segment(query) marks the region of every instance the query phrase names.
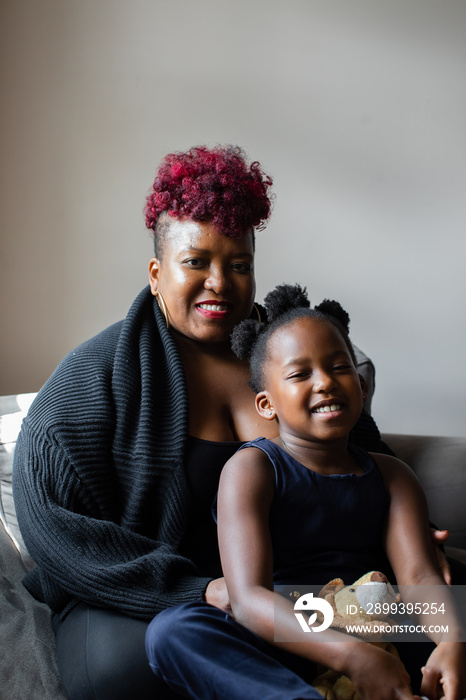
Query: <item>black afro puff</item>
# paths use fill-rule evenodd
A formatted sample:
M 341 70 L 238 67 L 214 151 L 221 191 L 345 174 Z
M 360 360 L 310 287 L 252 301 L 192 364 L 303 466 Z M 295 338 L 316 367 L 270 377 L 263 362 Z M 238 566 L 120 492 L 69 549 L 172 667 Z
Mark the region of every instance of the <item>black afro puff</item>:
M 283 284 L 278 286 L 267 294 L 264 300 L 264 304 L 266 311 L 268 323 L 272 323 L 278 318 L 289 312 L 293 309 L 302 308 L 310 308 L 310 302 L 307 293 L 306 288 L 303 288 L 298 284 L 293 285 Z
M 347 333 L 349 332 L 350 317 L 343 307 L 337 301 L 325 299 L 320 304 L 315 306 L 314 309 L 325 316 L 332 317 L 336 319 L 343 327 Z
M 261 331 L 265 327 L 265 323 L 260 323 L 256 320 L 252 319 L 247 319 L 234 328 L 231 338 L 231 347 L 236 356 L 240 359 L 249 359 L 253 348 L 256 343 L 258 336 Z
M 313 317 L 332 323 L 341 333 L 349 349 L 352 359 L 356 363 L 354 352 L 348 333 L 350 319 L 348 314 L 337 301 L 325 300 L 312 309 L 309 300 L 306 289 L 297 284 L 293 285 L 281 284 L 266 295 L 264 302 L 266 321 L 262 322 L 251 319 L 242 322 L 234 329 L 231 340 L 232 349 L 238 358 L 249 360 L 251 371 L 250 385 L 255 392 L 261 391 L 264 387 L 264 368 L 267 356 L 267 347 L 269 339 L 277 329 L 301 317 Z

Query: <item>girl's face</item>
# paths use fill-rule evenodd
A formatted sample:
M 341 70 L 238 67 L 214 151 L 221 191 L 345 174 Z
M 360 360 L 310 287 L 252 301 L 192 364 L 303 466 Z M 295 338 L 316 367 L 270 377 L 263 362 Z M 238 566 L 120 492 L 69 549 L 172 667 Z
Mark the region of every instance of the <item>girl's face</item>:
M 277 330 L 269 340 L 268 349 L 268 360 L 265 372 L 265 382 L 267 389 L 256 396 L 256 405 L 260 415 L 270 420 L 277 417 L 281 437 L 292 436 L 306 440 L 326 441 L 345 438 L 360 416 L 363 402 L 361 379 L 358 374 L 347 346 L 340 332 L 332 323 L 311 317 L 302 317 Z
M 160 258 L 152 258 L 149 264 L 149 274 L 151 290 L 154 295 L 158 292 L 162 295 L 168 312 L 171 328 L 190 339 L 202 342 L 228 342 L 234 326 L 249 316 L 252 309 L 255 293 L 253 236 L 248 232 L 240 239 L 229 238 L 218 233 L 213 224 L 195 222 L 189 219 L 181 220 L 172 218 L 166 234 Z

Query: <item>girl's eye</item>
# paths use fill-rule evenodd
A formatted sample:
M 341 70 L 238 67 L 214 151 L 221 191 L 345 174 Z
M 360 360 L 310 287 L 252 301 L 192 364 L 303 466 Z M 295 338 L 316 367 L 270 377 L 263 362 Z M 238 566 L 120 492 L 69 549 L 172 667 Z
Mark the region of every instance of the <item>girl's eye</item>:
M 295 372 L 291 375 L 289 375 L 288 379 L 293 380 L 299 380 L 307 378 L 309 375 L 309 373 L 307 372 L 301 371 L 303 372 Z
M 340 364 L 334 367 L 335 372 L 336 371 L 344 371 L 349 369 L 352 367 L 348 364 Z

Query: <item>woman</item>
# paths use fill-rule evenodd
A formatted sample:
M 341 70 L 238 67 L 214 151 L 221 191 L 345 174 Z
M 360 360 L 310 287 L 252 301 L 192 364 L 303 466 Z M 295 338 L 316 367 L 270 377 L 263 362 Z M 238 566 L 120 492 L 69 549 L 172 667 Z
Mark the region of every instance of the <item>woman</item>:
M 17 512 L 25 543 L 38 566 L 24 580 L 29 591 L 52 608 L 60 674 L 70 700 L 169 697 L 169 693 L 150 672 L 144 650 L 144 636 L 148 623 L 160 611 L 179 603 L 203 600 L 226 611 L 229 604 L 220 566 L 215 528 L 209 512 L 222 466 L 242 442 L 260 436 L 273 437 L 273 426 L 257 416 L 246 364 L 233 356 L 228 339 L 238 321 L 262 313 L 254 303 L 254 229 L 263 226 L 270 213 L 270 180 L 256 163 L 248 164 L 240 148 L 199 148 L 165 157 L 147 199 L 146 224 L 154 233 L 155 256 L 149 263 L 150 285 L 136 299 L 125 320 L 113 325 L 69 354 L 42 388 L 24 423 L 15 453 L 14 488 Z M 362 417 L 355 438 L 371 451 L 382 449 L 377 429 L 367 414 Z

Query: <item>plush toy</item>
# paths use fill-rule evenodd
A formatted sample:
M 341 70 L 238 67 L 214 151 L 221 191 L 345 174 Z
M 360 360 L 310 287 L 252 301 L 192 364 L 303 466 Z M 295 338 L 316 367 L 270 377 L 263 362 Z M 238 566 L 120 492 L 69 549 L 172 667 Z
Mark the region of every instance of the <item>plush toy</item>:
M 398 652 L 392 643 L 382 641 L 384 630 L 394 622 L 389 618 L 390 604 L 397 602 L 398 598 L 385 575 L 377 571 L 371 571 L 363 576 L 351 585 L 345 586 L 344 582 L 338 578 L 331 581 L 320 591 L 319 596 L 329 602 L 333 610 L 334 616 L 331 627 L 347 631 L 347 625 L 356 625 L 360 626 L 357 636 L 397 656 Z M 316 690 L 321 693 L 326 700 L 361 700 L 349 677 L 327 668 L 311 683 Z

